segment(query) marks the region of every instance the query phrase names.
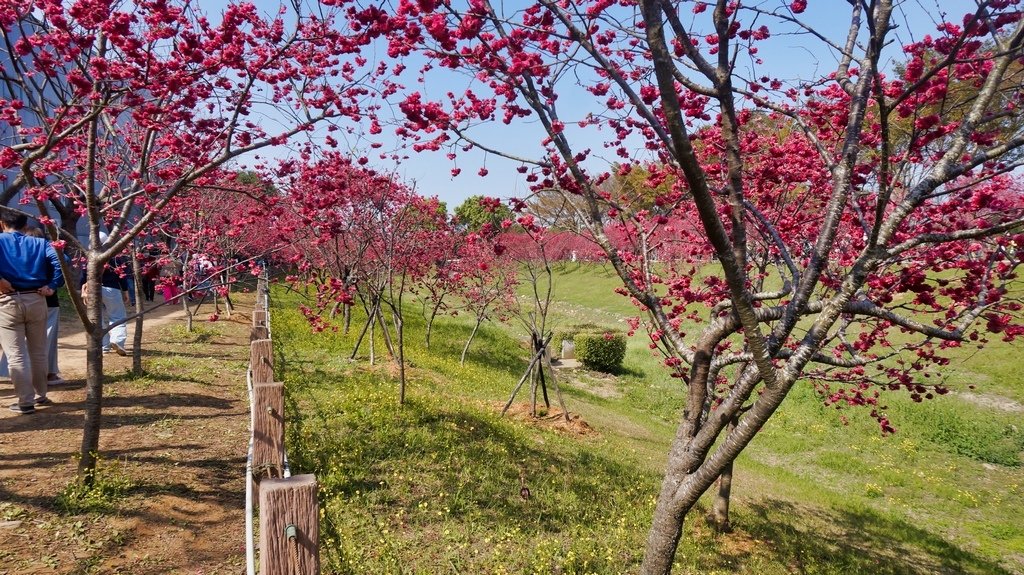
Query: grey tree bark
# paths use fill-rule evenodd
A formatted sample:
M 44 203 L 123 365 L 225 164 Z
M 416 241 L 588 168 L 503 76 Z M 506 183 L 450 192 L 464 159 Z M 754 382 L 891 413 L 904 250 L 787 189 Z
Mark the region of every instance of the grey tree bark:
M 132 360 L 132 373 L 138 377 L 144 373 L 142 362 L 142 346 L 144 326 L 145 299 L 142 286 L 142 263 L 138 257 L 133 243 L 131 255 L 132 259 L 132 271 L 134 283 L 135 300 L 136 304 L 135 308 L 136 314 L 133 337 Z

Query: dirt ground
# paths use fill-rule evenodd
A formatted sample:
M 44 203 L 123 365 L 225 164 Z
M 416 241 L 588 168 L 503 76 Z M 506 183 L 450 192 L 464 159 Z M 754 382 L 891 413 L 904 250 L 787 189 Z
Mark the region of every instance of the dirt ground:
M 10 381 L 0 381 L 0 568 L 0 575 L 29 574 L 191 574 L 244 573 L 244 472 L 249 420 L 245 384 L 251 304 L 245 297 L 232 317 L 212 323 L 200 321 L 192 335 L 184 331 L 184 314 L 179 307 L 158 309 L 146 324 L 143 353 L 147 377 L 129 377 L 130 357 L 105 356 L 104 426 L 101 435 L 100 482 L 113 486 L 103 501 L 106 511 L 72 514 L 59 504 L 58 496 L 75 479 L 83 418 L 85 338 L 71 317 L 61 318 L 60 367 L 68 384 L 52 387 L 49 394 L 56 405 L 37 408 L 35 415 L 23 416 L 5 409 L 15 399 Z

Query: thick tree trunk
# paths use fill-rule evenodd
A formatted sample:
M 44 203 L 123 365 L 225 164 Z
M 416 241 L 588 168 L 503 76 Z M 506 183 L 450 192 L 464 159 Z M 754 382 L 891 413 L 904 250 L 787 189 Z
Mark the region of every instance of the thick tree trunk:
M 570 417 L 565 403 L 558 384 L 557 376 L 553 367 L 549 356 L 545 351 L 541 365 L 546 366 L 550 375 L 552 384 L 555 390 L 558 401 L 563 413 L 563 417 L 566 422 L 570 422 Z
M 143 374 L 142 357 L 142 346 L 144 323 L 144 303 L 145 299 L 142 285 L 142 264 L 133 248 L 132 253 L 132 270 L 134 281 L 135 300 L 136 302 L 135 310 L 136 314 L 133 338 L 132 361 L 132 373 L 138 377 Z
M 428 350 L 430 347 L 430 341 L 432 330 L 432 326 L 435 320 L 440 308 L 441 303 L 439 301 L 433 308 L 431 313 L 426 323 L 425 336 L 425 346 Z M 464 362 L 464 359 L 461 361 Z
M 793 383 L 793 379 L 788 378 L 780 381 L 778 386 L 761 388 L 757 398 L 736 425 L 707 456 L 719 434 L 713 430 L 728 425 L 733 413 L 730 409 L 738 410 L 739 406 L 731 405 L 728 399 L 697 428 L 689 418 L 682 423 L 671 448 L 668 467 L 657 502 L 640 575 L 663 575 L 670 573 L 684 519 L 699 499 L 753 438 L 782 403 Z M 758 381 L 757 372 L 753 372 L 752 382 Z
M 344 304 L 343 311 L 343 320 L 344 328 L 343 332 L 346 336 L 350 333 L 352 314 L 351 312 L 352 308 L 352 304 Z
M 509 399 L 501 411 L 502 416 L 506 413 L 511 406 L 516 396 L 525 382 L 530 376 L 534 367 L 541 358 L 536 354 L 531 360 L 526 369 L 523 375 L 513 390 Z
M 482 322 L 482 318 L 478 317 L 476 321 L 473 329 L 463 348 L 462 353 L 460 359 L 460 365 L 464 365 L 465 359 L 469 348 L 472 342 L 475 337 Z
M 86 308 L 87 317 L 92 324 L 92 329 L 86 331 L 87 338 L 86 357 L 86 395 L 84 405 L 84 414 L 83 435 L 78 469 L 80 478 L 84 484 L 91 487 L 95 478 L 101 425 L 103 385 L 102 322 L 102 298 L 101 291 L 102 265 L 97 266 L 93 262 L 89 262 L 88 278 L 84 287 L 87 295 Z
M 649 532 L 645 554 L 640 573 L 644 575 L 670 575 L 677 548 L 682 534 L 684 519 L 690 508 L 663 504 L 664 500 L 672 498 L 672 488 L 669 484 L 669 479 L 667 475 L 653 516 L 651 528 Z

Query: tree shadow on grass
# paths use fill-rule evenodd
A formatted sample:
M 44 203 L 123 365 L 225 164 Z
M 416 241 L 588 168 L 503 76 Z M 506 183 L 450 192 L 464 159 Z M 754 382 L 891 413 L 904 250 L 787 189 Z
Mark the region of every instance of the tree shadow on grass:
M 532 438 L 517 425 L 457 404 L 444 405 L 419 398 L 410 398 L 403 407 L 368 402 L 358 391 L 347 399 L 339 388 L 320 395 L 303 395 L 300 401 L 289 395 L 289 458 L 295 473 L 316 473 L 326 498 L 362 498 L 368 506 L 413 506 L 422 499 L 443 507 L 454 521 L 471 517 L 475 527 L 485 530 L 519 528 L 553 532 L 567 531 L 579 523 L 604 520 L 610 500 L 624 498 L 644 477 L 634 468 L 587 450 L 552 449 Z M 531 492 L 527 499 L 520 494 L 524 484 Z M 368 386 L 365 380 L 353 385 Z
M 226 485 L 234 481 L 243 482 L 242 475 L 238 471 L 244 464 L 243 458 L 209 458 L 205 459 L 171 458 L 156 453 L 166 451 L 166 446 L 113 450 L 103 454 L 115 464 L 102 463 L 97 476 L 102 478 L 112 474 L 119 477 L 132 475 L 122 467 L 128 461 L 131 465 L 146 464 L 173 467 L 176 471 L 188 466 L 215 478 L 220 485 Z M 172 495 L 228 509 L 236 509 L 244 499 L 244 488 L 201 490 L 185 482 L 156 482 L 131 480 L 116 498 L 126 500 L 131 497 L 148 498 L 158 495 Z M 6 456 L 0 468 L 13 469 L 24 467 L 50 467 L 64 464 L 76 454 L 68 453 L 45 454 L 35 453 Z M 0 484 L 0 501 L 49 509 L 57 509 L 58 493 L 42 495 L 22 495 Z M 203 446 L 194 444 L 175 446 L 179 450 L 199 449 Z M 141 515 L 135 511 L 120 509 L 118 515 Z M 67 481 L 76 481 L 74 476 Z
M 529 359 L 529 352 L 523 342 L 510 335 L 498 327 L 485 323 L 477 333 L 467 353 L 466 360 L 467 364 L 480 366 L 518 376 L 524 371 Z M 472 330 L 472 324 L 446 322 L 435 324 L 431 338 L 431 348 L 424 351 L 431 360 L 460 358 L 464 346 Z
M 143 375 L 137 375 L 128 370 L 125 370 L 119 373 L 104 374 L 104 385 L 117 383 L 130 384 L 146 381 L 159 382 L 206 384 L 209 382 L 180 373 L 170 373 L 158 370 L 144 370 Z M 69 388 L 84 387 L 85 380 L 79 380 L 71 383 L 76 386 Z
M 756 540 L 769 542 L 770 552 L 777 561 L 792 567 L 794 573 L 815 573 L 827 565 L 829 572 L 849 574 L 893 575 L 958 574 L 973 573 L 999 575 L 1011 575 L 1010 571 L 991 561 L 967 551 L 944 539 L 939 535 L 902 520 L 889 517 L 869 509 L 856 510 L 807 508 L 785 501 L 773 499 L 760 502 L 746 503 L 736 511 L 736 526 Z M 743 557 L 726 549 L 721 555 L 723 566 L 743 561 Z
M 345 378 L 319 371 L 316 387 L 290 391 L 288 439 L 290 461 L 295 473 L 315 473 L 321 484 L 324 507 L 341 514 L 330 523 L 359 523 L 358 516 L 394 517 L 399 508 L 410 523 L 428 529 L 432 519 L 425 510 L 444 509 L 445 519 L 477 532 L 571 533 L 580 526 L 606 524 L 612 514 L 630 513 L 648 522 L 650 509 L 642 503 L 656 488 L 656 478 L 582 443 L 578 448 L 466 405 L 436 397 L 414 396 L 401 408 L 394 401 L 394 381 L 380 375 Z M 822 573 L 908 575 L 978 573 L 1012 575 L 1008 569 L 959 547 L 925 528 L 869 510 L 825 509 L 771 499 L 738 505 L 733 514 L 738 531 L 735 535 L 698 535 L 700 570 L 716 567 L 729 572 L 747 564 L 746 572 L 755 572 L 764 561 L 787 566 L 792 573 Z M 637 529 L 636 544 L 642 546 L 643 528 Z M 531 491 L 527 499 L 519 494 L 524 484 Z
M 237 348 L 231 347 L 232 351 L 222 353 L 188 352 L 176 350 L 172 350 L 168 351 L 148 349 L 142 351 L 142 356 L 145 358 L 170 357 L 174 358 L 197 359 L 207 360 L 210 359 L 222 361 L 238 361 L 242 359 L 235 350 Z

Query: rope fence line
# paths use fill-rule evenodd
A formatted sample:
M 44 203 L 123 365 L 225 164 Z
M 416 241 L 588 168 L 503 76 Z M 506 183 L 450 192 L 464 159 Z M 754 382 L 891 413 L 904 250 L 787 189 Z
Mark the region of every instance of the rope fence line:
M 257 549 L 254 530 L 257 508 L 259 519 L 258 575 L 319 575 L 319 511 L 315 475 L 292 476 L 284 444 L 284 384 L 274 381 L 273 362 L 273 345 L 269 309 L 269 282 L 265 270 L 258 279 L 250 336 L 250 361 L 246 376 L 250 407 L 250 436 L 247 453 L 245 513 L 246 575 L 257 575 Z

